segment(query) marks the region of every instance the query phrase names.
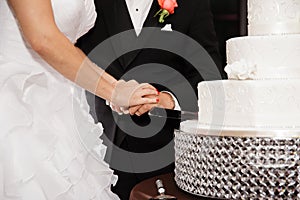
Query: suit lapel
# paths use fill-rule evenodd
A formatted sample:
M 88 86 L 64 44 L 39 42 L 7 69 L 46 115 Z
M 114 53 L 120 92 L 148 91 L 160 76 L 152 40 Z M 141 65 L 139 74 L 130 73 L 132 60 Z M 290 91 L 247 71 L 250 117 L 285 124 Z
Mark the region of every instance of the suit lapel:
M 156 13 L 157 13 L 160 8 L 157 2 L 157 0 L 153 0 L 153 2 L 151 8 L 147 17 L 144 24 L 144 27 L 157 27 L 159 25 L 158 21 L 158 17 L 154 17 Z
M 103 15 L 105 19 L 106 27 L 108 31 L 109 36 L 114 36 L 114 40 L 111 40 L 111 43 L 116 55 L 120 55 L 120 50 L 122 50 L 124 45 L 124 41 L 122 40 L 121 35 L 117 35 L 120 33 L 129 30 L 133 29 L 133 27 L 129 14 L 126 4 L 125 0 L 101 0 Z M 123 56 L 122 56 L 117 59 L 120 63 L 123 68 L 125 68 L 126 64 L 125 60 Z
M 159 25 L 158 20 L 158 18 L 154 16 L 159 9 L 159 4 L 158 6 L 157 0 L 153 0 L 150 10 L 146 19 L 143 27 L 156 27 Z M 143 49 L 138 49 L 138 50 L 128 53 L 124 58 L 125 63 L 125 67 L 128 67 L 135 59 L 142 50 Z M 140 37 L 144 39 L 138 40 L 137 38 L 136 42 L 141 41 L 148 42 L 151 34 L 147 33 L 147 34 L 142 33 L 145 32 L 142 30 L 139 36 Z M 125 0 L 121 0 L 124 1 L 125 3 Z M 129 12 L 128 15 L 129 17 Z
M 140 41 L 135 34 L 134 29 L 125 0 L 102 0 L 102 6 L 105 18 L 107 29 L 110 36 L 114 36 L 115 39 L 111 42 L 116 55 L 119 55 L 121 50 L 126 50 L 128 45 L 133 45 L 133 48 L 136 42 Z M 163 26 L 158 21 L 158 17 L 153 17 L 159 9 L 160 9 L 157 0 L 153 0 L 149 13 L 144 23 L 144 27 L 156 27 Z M 119 62 L 125 70 L 134 60 L 142 50 L 141 49 L 128 53 L 118 58 Z M 128 30 L 132 30 L 130 37 L 131 39 L 130 43 L 120 35 L 117 36 L 115 35 Z M 143 34 L 143 29 L 139 36 L 140 37 L 146 37 L 141 40 L 146 42 L 150 40 L 152 34 L 146 33 L 148 34 Z

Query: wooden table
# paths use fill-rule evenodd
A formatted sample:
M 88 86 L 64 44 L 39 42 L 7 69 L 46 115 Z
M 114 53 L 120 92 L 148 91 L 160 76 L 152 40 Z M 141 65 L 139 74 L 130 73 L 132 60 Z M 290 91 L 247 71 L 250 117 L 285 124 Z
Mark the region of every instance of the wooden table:
M 176 186 L 174 179 L 174 173 L 169 173 L 171 174 L 166 174 L 154 177 L 146 180 L 136 185 L 132 190 L 130 196 L 130 200 L 150 200 L 148 199 L 152 197 L 158 195 L 156 186 L 155 181 L 158 179 L 162 180 L 165 188 L 166 190 L 166 194 L 172 195 L 178 198 L 176 199 L 179 200 L 209 200 L 209 198 L 205 198 L 189 194 L 189 193 L 185 192 Z

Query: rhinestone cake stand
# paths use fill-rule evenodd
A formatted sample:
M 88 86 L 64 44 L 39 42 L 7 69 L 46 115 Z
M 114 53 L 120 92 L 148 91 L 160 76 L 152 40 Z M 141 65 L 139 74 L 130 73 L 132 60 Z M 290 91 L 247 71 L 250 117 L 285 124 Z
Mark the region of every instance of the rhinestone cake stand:
M 184 132 L 182 131 L 175 131 L 175 180 L 178 186 L 185 191 L 196 195 L 213 198 L 236 199 L 300 199 L 300 152 L 298 151 L 300 147 L 300 133 L 289 134 L 283 131 L 282 137 L 278 137 L 278 131 L 265 134 L 263 132 L 251 131 L 239 132 L 223 131 L 217 135 L 203 130 L 203 134 L 199 131 Z M 276 135 L 276 137 L 263 137 L 263 135 Z

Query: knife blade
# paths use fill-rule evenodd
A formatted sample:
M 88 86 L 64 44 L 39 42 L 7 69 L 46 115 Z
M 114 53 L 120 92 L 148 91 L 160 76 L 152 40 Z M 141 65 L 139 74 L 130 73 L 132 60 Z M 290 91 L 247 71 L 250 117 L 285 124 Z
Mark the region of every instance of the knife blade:
M 148 113 L 149 116 L 152 116 L 164 118 L 175 119 L 183 121 L 188 120 L 197 120 L 198 118 L 198 113 L 196 112 L 184 111 L 174 110 L 166 109 L 158 107 L 153 107 Z

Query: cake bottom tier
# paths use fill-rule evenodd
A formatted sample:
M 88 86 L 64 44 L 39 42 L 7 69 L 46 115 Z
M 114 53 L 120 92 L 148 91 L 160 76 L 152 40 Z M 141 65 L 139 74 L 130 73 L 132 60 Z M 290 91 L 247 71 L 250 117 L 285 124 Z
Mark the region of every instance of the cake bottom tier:
M 291 138 L 281 139 L 258 137 L 231 137 L 212 136 L 175 131 L 175 180 L 180 189 L 196 195 L 214 198 L 239 199 L 300 199 L 300 152 L 298 151 L 300 147 L 300 138 Z
M 203 82 L 199 83 L 198 87 L 199 99 L 199 122 L 203 125 L 208 125 L 224 127 L 270 128 L 293 128 L 300 127 L 300 80 L 250 80 L 244 81 L 230 80 Z

